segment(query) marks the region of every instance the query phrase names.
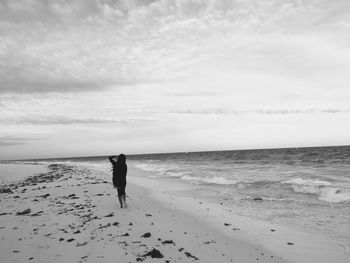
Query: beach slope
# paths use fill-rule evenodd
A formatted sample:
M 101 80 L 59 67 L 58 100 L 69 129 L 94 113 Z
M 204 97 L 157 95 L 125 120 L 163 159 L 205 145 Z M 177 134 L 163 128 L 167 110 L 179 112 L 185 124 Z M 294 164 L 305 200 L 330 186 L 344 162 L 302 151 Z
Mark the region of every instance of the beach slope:
M 1 185 L 0 215 L 1 257 L 4 262 L 348 262 L 349 257 L 340 246 L 325 237 L 298 232 L 292 229 L 238 216 L 218 205 L 201 201 L 193 197 L 173 194 L 177 186 L 136 176 L 128 176 L 128 208 L 120 209 L 116 196 L 108 175 L 88 168 L 58 164 L 49 165 L 49 171 L 16 183 Z

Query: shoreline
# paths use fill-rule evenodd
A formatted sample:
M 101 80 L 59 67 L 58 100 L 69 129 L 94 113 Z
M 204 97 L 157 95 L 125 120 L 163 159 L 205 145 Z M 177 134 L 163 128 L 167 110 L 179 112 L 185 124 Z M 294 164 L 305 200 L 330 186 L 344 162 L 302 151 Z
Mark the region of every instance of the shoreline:
M 62 165 L 57 167 L 56 171 L 49 170 L 55 178 L 36 181 L 32 179 L 31 184 L 25 184 L 13 190 L 13 193 L 1 193 L 0 239 L 4 245 L 0 250 L 6 262 L 87 262 L 120 262 L 247 262 L 347 262 L 349 258 L 341 249 L 329 240 L 323 237 L 298 232 L 292 229 L 235 215 L 219 206 L 188 197 L 174 195 L 177 186 L 135 175 L 130 171 L 127 188 L 129 208 L 120 210 L 111 182 L 109 174 L 82 167 Z M 21 215 L 16 213 L 26 212 L 26 208 L 31 211 Z M 163 258 L 151 258 L 161 255 Z
M 153 191 L 151 196 L 155 199 L 161 201 L 162 199 L 165 205 L 167 197 L 174 203 L 171 205 L 174 209 L 183 211 L 192 217 L 200 220 L 212 228 L 214 228 L 233 239 L 262 247 L 278 256 L 291 262 L 346 262 L 350 259 L 350 255 L 346 253 L 346 248 L 329 237 L 322 234 L 302 231 L 287 225 L 255 219 L 235 214 L 233 210 L 227 207 L 222 203 L 215 203 L 210 200 L 197 199 L 195 196 L 177 195 L 173 193 L 182 192 L 183 184 L 169 184 L 161 180 L 154 180 L 151 178 L 139 177 L 131 182 L 140 185 L 138 186 L 149 187 L 151 183 L 153 189 L 163 189 L 160 191 Z

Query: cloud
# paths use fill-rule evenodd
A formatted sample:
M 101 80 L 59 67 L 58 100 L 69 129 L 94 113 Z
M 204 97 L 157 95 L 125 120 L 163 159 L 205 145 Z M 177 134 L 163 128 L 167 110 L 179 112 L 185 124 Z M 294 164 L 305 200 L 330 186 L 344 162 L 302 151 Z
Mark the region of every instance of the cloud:
M 178 97 L 191 97 L 206 96 L 204 97 L 211 96 L 216 96 L 221 94 L 216 92 L 196 91 L 198 92 L 170 92 L 166 93 L 166 95 Z
M 77 92 L 92 91 L 101 90 L 107 88 L 110 84 L 101 82 L 102 83 L 87 81 L 63 80 L 53 80 L 47 79 L 35 80 L 17 79 L 14 81 L 4 80 L 0 89 L 0 93 L 36 93 L 61 92 L 59 93 L 68 92 Z M 117 83 L 112 83 L 115 85 Z
M 212 115 L 217 115 L 240 114 L 250 114 L 273 115 L 285 115 L 306 114 L 312 114 L 316 113 L 329 114 L 346 113 L 350 113 L 350 109 L 263 109 L 241 110 L 236 110 L 224 108 L 208 108 L 206 109 L 179 110 L 169 111 L 170 113 L 181 114 L 189 114 Z
M 79 0 L 64 1 L 62 0 L 54 0 L 50 1 L 44 0 L 3 0 L 0 6 L 0 13 L 3 21 L 14 22 L 20 23 L 27 22 L 50 21 L 48 22 L 59 21 L 64 22 L 70 20 L 85 19 L 91 16 L 102 14 L 105 6 L 109 6 L 107 1 L 88 0 L 83 1 Z M 111 1 L 115 3 L 119 1 Z
M 8 136 L 0 136 L 0 147 L 11 146 L 17 145 L 21 145 L 29 143 L 33 141 L 39 140 L 37 139 L 24 137 Z
M 2 83 L 0 93 L 49 92 L 56 91 L 60 92 L 73 91 L 98 90 L 115 85 L 123 85 L 171 78 L 176 72 L 176 68 L 183 70 L 193 66 L 190 57 L 215 56 L 223 52 L 235 56 L 240 56 L 232 49 L 235 45 L 250 46 L 246 51 L 254 53 L 254 39 L 245 39 L 240 36 L 251 33 L 257 35 L 275 32 L 280 34 L 303 33 L 312 28 L 326 30 L 335 26 L 339 29 L 347 29 L 349 24 L 348 11 L 350 7 L 348 1 L 338 1 L 334 3 L 326 0 L 314 1 L 293 0 L 285 2 L 275 0 L 271 1 L 191 0 L 94 0 L 3 0 L 0 5 L 0 78 Z M 260 53 L 272 51 L 264 50 L 264 45 Z M 279 46 L 278 38 L 274 45 Z M 272 43 L 260 43 L 268 46 Z M 231 46 L 231 51 L 224 49 Z M 222 40 L 227 47 L 221 45 Z
M 1 0 L 0 5 L 0 127 L 4 135 L 42 134 L 63 142 L 72 138 L 72 134 L 80 129 L 93 133 L 100 132 L 95 138 L 104 138 L 106 134 L 129 134 L 130 129 L 147 126 L 149 134 L 154 134 L 155 124 L 157 128 L 157 138 L 164 148 L 169 140 L 174 141 L 167 134 L 176 127 L 186 135 L 193 125 L 200 127 L 196 132 L 206 135 L 208 114 L 220 115 L 221 130 L 230 130 L 233 118 L 250 120 L 241 122 L 240 127 L 248 129 L 247 123 L 261 123 L 264 115 L 274 115 L 274 126 L 286 119 L 307 119 L 318 114 L 322 124 L 334 119 L 333 127 L 342 127 L 343 123 L 348 123 L 350 50 L 348 35 L 350 24 L 350 2 L 346 0 L 333 1 L 325 0 L 255 0 L 249 1 L 231 0 L 7 0 Z M 100 145 L 85 133 L 77 135 L 83 142 L 90 141 L 92 150 Z M 145 130 L 136 131 L 140 143 Z M 48 148 L 45 142 L 38 143 L 43 151 Z M 57 153 L 61 148 L 61 143 L 57 143 Z M 65 147 L 78 149 L 72 144 Z M 252 133 L 258 130 L 257 126 L 252 128 Z
M 150 118 L 134 118 L 130 119 L 124 118 L 119 119 L 105 118 L 85 118 L 61 116 L 45 116 L 41 115 L 33 116 L 28 115 L 30 116 L 21 117 L 13 119 L 5 118 L 0 119 L 1 124 L 29 125 L 45 125 L 43 126 L 52 125 L 71 125 L 84 124 L 88 125 L 90 124 L 94 125 L 94 124 L 98 125 L 107 124 L 129 124 L 137 122 L 152 122 L 157 120 Z

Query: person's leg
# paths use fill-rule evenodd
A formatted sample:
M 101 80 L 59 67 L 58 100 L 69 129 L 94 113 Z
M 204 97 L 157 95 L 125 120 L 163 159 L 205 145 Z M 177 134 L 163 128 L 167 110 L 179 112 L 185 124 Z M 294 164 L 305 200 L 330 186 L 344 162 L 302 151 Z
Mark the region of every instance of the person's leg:
M 118 196 L 119 202 L 120 204 L 120 208 L 123 208 L 123 201 L 122 196 Z
M 118 199 L 120 204 L 120 208 L 123 208 L 123 201 L 121 192 L 121 188 L 119 187 L 117 187 Z
M 122 189 L 123 187 L 123 193 L 122 197 L 124 202 L 124 207 L 127 208 L 126 197 L 125 189 L 125 185 L 123 185 Z

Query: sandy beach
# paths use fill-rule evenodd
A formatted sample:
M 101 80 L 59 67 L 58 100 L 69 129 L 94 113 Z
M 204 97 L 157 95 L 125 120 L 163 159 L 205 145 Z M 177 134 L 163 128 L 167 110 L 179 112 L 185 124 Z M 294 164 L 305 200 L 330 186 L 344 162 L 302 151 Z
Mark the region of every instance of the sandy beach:
M 298 231 L 292 228 L 236 215 L 223 204 L 216 204 L 195 196 L 178 194 L 181 186 L 143 177 L 131 168 L 127 186 L 128 208 L 120 209 L 108 174 L 82 167 L 55 164 L 49 166 L 49 171 L 14 183 L 2 185 L 0 189 L 0 210 L 1 262 L 186 262 L 344 262 L 348 262 L 350 257 L 341 246 L 326 236 Z

